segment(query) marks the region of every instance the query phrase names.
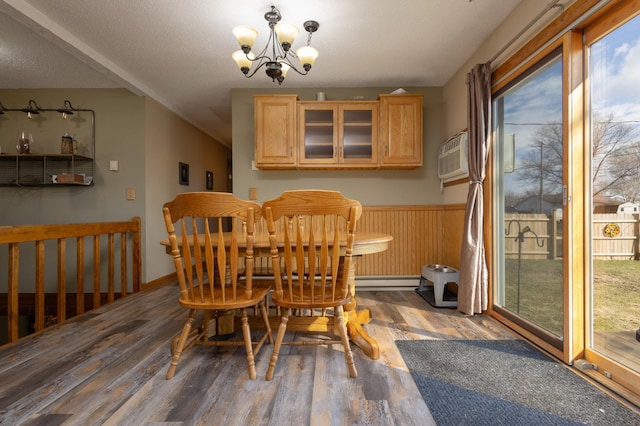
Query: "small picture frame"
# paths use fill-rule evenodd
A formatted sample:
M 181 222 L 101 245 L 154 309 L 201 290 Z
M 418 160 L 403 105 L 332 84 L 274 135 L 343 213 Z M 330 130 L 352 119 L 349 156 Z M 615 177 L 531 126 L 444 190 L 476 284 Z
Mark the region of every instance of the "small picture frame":
M 179 162 L 179 184 L 182 185 L 189 185 L 189 165 L 186 163 Z
M 206 190 L 208 190 L 213 191 L 214 185 L 214 180 L 213 172 L 211 171 L 206 171 Z

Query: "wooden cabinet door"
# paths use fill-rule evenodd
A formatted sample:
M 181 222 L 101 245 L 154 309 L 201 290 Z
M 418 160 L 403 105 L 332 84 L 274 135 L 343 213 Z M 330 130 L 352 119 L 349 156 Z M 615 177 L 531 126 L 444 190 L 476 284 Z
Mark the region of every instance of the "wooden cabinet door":
M 296 109 L 297 95 L 254 95 L 254 128 L 255 134 L 254 155 L 256 167 L 263 169 L 294 169 L 296 165 Z
M 408 94 L 400 94 L 398 95 L 380 95 L 380 145 L 381 155 L 380 164 L 381 168 L 414 168 L 423 165 L 423 118 L 422 95 Z

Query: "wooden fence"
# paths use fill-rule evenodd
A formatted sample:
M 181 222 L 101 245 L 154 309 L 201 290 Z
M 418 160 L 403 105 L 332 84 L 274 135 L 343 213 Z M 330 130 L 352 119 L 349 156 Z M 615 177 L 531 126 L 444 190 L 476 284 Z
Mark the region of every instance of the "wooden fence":
M 0 279 L 0 318 L 6 318 L 7 334 L 0 344 L 15 342 L 24 332 L 20 326 L 26 318 L 34 323 L 29 325 L 30 331 L 40 331 L 52 323 L 62 323 L 69 316 L 80 314 L 140 290 L 141 262 L 140 254 L 141 220 L 137 216 L 129 222 L 86 223 L 76 224 L 20 226 L 0 226 L 0 259 L 7 259 L 0 266 L 0 273 L 6 270 L 6 281 Z M 74 247 L 76 256 L 70 255 Z M 85 286 L 85 281 L 89 281 L 89 285 Z
M 563 226 L 561 214 L 555 213 L 550 215 L 542 214 L 516 214 L 505 214 L 504 226 L 505 232 L 504 248 L 507 258 L 538 259 L 554 259 L 562 257 Z M 599 213 L 592 216 L 592 250 L 594 259 L 605 260 L 640 260 L 639 240 L 640 232 L 640 215 L 636 214 Z

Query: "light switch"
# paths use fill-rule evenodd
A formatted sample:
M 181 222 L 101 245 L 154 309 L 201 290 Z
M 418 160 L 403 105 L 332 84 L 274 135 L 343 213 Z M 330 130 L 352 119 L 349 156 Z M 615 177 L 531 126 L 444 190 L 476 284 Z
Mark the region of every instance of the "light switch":
M 133 188 L 127 188 L 126 192 L 126 196 L 127 200 L 135 200 L 135 189 Z
M 112 171 L 118 171 L 119 169 L 118 161 L 116 160 L 110 160 L 109 163 L 109 170 Z

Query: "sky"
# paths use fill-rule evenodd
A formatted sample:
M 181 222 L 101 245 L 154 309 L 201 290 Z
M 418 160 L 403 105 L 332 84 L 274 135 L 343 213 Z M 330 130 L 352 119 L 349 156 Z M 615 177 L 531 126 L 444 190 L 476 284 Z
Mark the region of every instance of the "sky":
M 640 16 L 638 16 L 592 45 L 590 53 L 592 108 L 606 114 L 611 112 L 617 117 L 640 122 Z

